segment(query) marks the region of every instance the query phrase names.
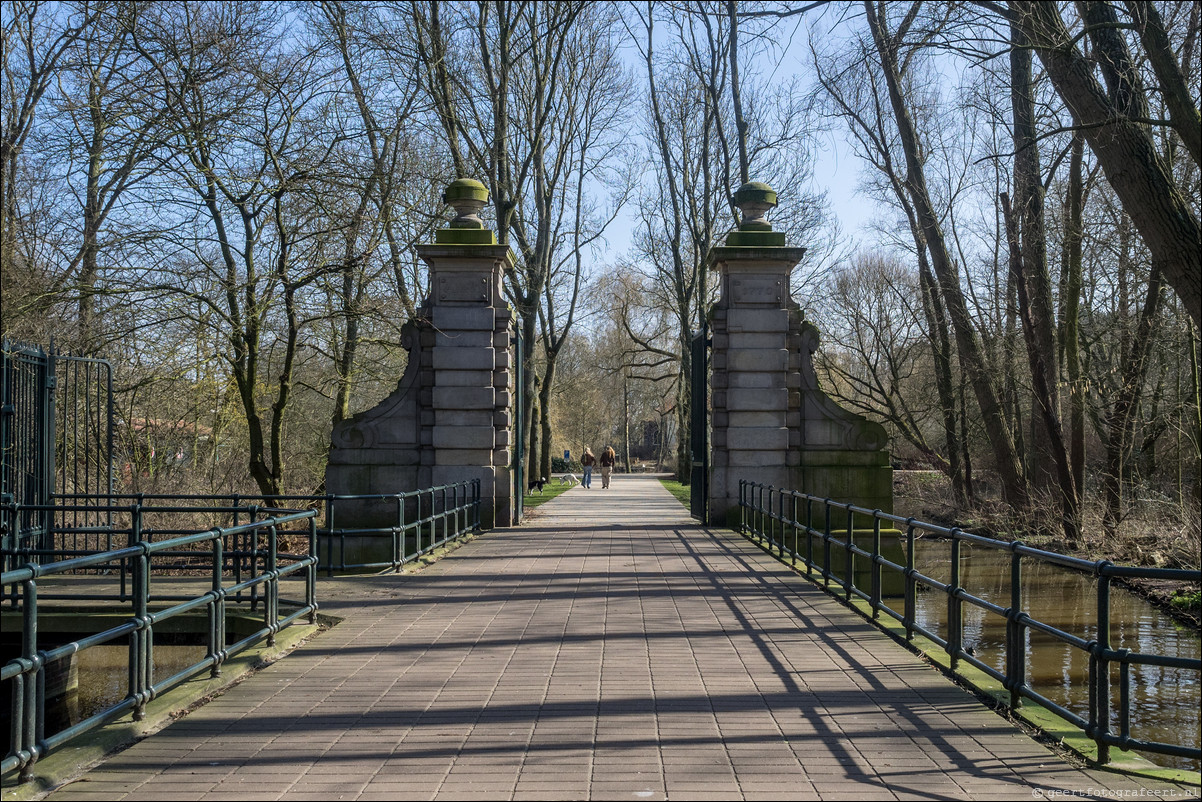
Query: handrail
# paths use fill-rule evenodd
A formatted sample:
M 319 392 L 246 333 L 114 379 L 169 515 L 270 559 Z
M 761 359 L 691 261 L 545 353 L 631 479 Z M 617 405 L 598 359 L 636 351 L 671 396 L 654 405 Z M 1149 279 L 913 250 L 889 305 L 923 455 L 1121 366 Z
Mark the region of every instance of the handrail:
M 45 505 L 18 505 L 7 497 L 0 506 L 7 521 L 29 512 L 44 514 L 57 541 L 69 543 L 74 535 L 103 535 L 108 544 L 126 544 L 101 550 L 86 548 L 86 540 L 71 548 L 6 547 L 0 589 L 9 608 L 20 611 L 24 622 L 21 654 L 0 667 L 0 681 L 13 683 L 13 739 L 0 767 L 4 774 L 19 769 L 21 782 L 30 779 L 35 762 L 70 739 L 132 712 L 136 720 L 144 714 L 146 703 L 207 669 L 217 676 L 224 661 L 265 638 L 270 646 L 279 630 L 303 616 L 316 621 L 316 577 L 320 563 L 329 572 L 378 568 L 395 570 L 468 533 L 481 531 L 479 479 L 396 494 L 255 496 L 235 494 L 220 496 L 148 494 L 57 494 Z M 128 692 L 123 699 L 58 732 L 46 734 L 46 667 L 82 650 L 115 643 L 129 643 L 130 662 Z M 130 604 L 130 614 L 101 631 L 52 648 L 38 648 L 38 609 L 53 601 L 100 601 Z M 208 619 L 205 656 L 170 677 L 154 677 L 153 645 L 155 628 L 176 617 L 203 610 Z M 343 505 L 374 501 L 395 504 L 395 525 L 377 527 L 338 527 Z M 344 560 L 346 538 L 367 535 L 389 538 L 391 557 L 384 562 L 349 564 Z M 227 612 L 234 604 L 247 602 L 252 612 L 261 608 L 263 627 L 227 645 Z M 210 579 L 204 592 L 159 591 L 150 580 L 166 571 L 197 573 L 203 569 Z M 65 590 L 45 585 L 49 578 L 82 573 L 104 577 L 116 587 L 104 593 Z M 280 599 L 279 579 L 303 572 L 305 600 Z M 303 524 L 307 546 L 305 555 L 281 553 L 279 536 L 297 534 L 296 525 Z M 79 511 L 109 513 L 107 525 L 71 526 L 67 514 Z M 201 530 L 189 526 L 199 515 L 229 523 Z M 300 510 L 284 509 L 282 505 L 318 508 Z
M 320 509 L 317 531 L 321 566 L 329 576 L 337 572 L 376 569 L 398 571 L 404 566 L 457 539 L 481 529 L 481 487 L 479 478 L 467 481 L 399 493 L 354 495 L 344 494 L 255 496 L 242 494 L 206 495 L 127 494 L 101 497 L 87 494 L 58 494 L 53 497 L 58 510 L 71 511 L 78 507 L 96 509 L 90 500 L 103 498 L 115 502 L 175 502 L 204 501 L 208 511 L 238 514 L 254 509 L 261 514 L 274 505 Z M 345 507 L 374 501 L 393 505 L 390 525 L 358 527 L 337 525 L 345 513 Z M 389 538 L 389 559 L 370 562 L 347 562 L 347 539 L 363 536 Z M 164 513 L 190 513 L 198 508 L 179 503 L 169 506 L 161 504 L 156 509 Z M 69 526 L 57 525 L 55 533 L 64 536 L 82 532 Z M 105 534 L 123 534 L 126 530 L 115 528 Z M 175 530 L 157 529 L 157 534 L 173 534 Z M 97 534 L 97 526 L 88 528 L 87 534 Z M 56 553 L 72 553 L 70 549 L 58 549 Z M 225 506 L 210 506 L 227 501 Z M 255 508 L 256 503 L 268 506 Z
M 18 770 L 22 782 L 30 780 L 35 762 L 75 737 L 132 712 L 135 721 L 143 719 L 147 703 L 207 669 L 216 678 L 227 659 L 263 640 L 272 646 L 278 631 L 303 617 L 316 624 L 316 512 L 271 510 L 272 515 L 233 525 L 175 535 L 163 540 L 148 540 L 142 528 L 144 519 L 161 510 L 137 503 L 119 509 L 130 514 L 129 546 L 50 562 L 30 562 L 0 573 L 0 582 L 23 620 L 20 653 L 0 667 L 0 681 L 12 683 L 12 740 L 0 766 L 2 773 Z M 127 691 L 122 699 L 61 730 L 46 733 L 47 667 L 97 645 L 127 644 L 130 657 Z M 94 599 L 130 602 L 127 615 L 102 631 L 50 648 L 41 648 L 38 625 L 39 603 L 51 598 Z M 170 677 L 156 679 L 154 664 L 154 634 L 165 622 L 195 610 L 204 610 L 208 621 L 204 656 Z M 208 588 L 201 592 L 151 596 L 152 580 L 164 570 L 161 558 L 175 559 L 187 554 L 196 567 L 201 557 L 207 561 Z M 38 582 L 87 569 L 107 569 L 122 585 L 117 594 L 43 594 Z M 226 643 L 226 621 L 231 606 L 248 600 L 251 614 L 258 608 L 263 625 L 234 644 Z M 304 555 L 281 555 L 277 546 L 280 528 L 306 522 L 308 547 Z M 280 598 L 280 580 L 295 575 L 304 583 L 304 600 L 289 600 Z M 179 602 L 163 609 L 151 609 L 151 600 Z
M 1111 747 L 1201 760 L 1202 750 L 1194 747 L 1133 738 L 1130 734 L 1129 666 L 1143 664 L 1202 672 L 1202 660 L 1139 653 L 1113 648 L 1110 642 L 1110 590 L 1113 579 L 1142 578 L 1169 579 L 1196 583 L 1202 580 L 1202 571 L 1115 565 L 1107 560 L 1092 561 L 1027 546 L 1019 541 L 1008 542 L 830 499 L 743 480 L 739 482 L 739 518 L 736 529 L 782 560 L 802 564 L 807 575 L 832 592 L 832 582 L 848 602 L 854 597 L 867 602 L 872 620 L 885 615 L 903 624 L 908 641 L 917 633 L 945 649 L 954 673 L 963 661 L 1001 683 L 1009 693 L 1009 708 L 1018 709 L 1023 699 L 1032 700 L 1083 731 L 1098 746 L 1098 763 L 1109 763 Z M 1097 638 L 1088 640 L 1038 620 L 1022 609 L 1022 562 L 1024 557 L 1097 576 Z M 1039 693 L 1026 682 L 1024 641 L 1027 630 L 1043 633 L 1084 653 L 1089 659 L 1089 713 L 1083 717 Z M 970 593 L 960 584 L 960 547 L 965 543 L 1010 553 L 1010 603 L 1006 608 Z M 966 604 L 1006 618 L 1005 661 L 1001 671 L 977 658 L 962 642 L 964 608 Z M 947 583 L 920 573 L 913 564 L 917 531 L 950 539 L 951 575 Z M 918 622 L 916 597 L 920 585 L 947 595 L 947 628 L 943 633 L 930 631 Z M 881 523 L 893 524 L 904 534 L 906 562 L 903 566 L 884 557 L 881 546 Z M 881 600 L 882 571 L 886 569 L 902 574 L 904 585 L 903 612 L 899 613 Z M 1120 732 L 1111 730 L 1112 664 L 1119 664 Z M 856 518 L 872 520 L 872 549 L 865 549 L 855 543 Z M 868 591 L 855 585 L 852 565 L 855 558 L 867 559 L 871 574 Z M 842 550 L 843 573 L 837 576 L 832 558 L 834 549 Z M 814 556 L 814 540 L 823 542 L 820 558 Z M 815 526 L 815 505 L 820 505 L 821 528 Z M 836 512 L 844 518 L 837 527 L 832 525 Z M 791 532 L 792 546 L 788 546 L 786 531 Z M 798 543 L 804 537 L 804 554 Z

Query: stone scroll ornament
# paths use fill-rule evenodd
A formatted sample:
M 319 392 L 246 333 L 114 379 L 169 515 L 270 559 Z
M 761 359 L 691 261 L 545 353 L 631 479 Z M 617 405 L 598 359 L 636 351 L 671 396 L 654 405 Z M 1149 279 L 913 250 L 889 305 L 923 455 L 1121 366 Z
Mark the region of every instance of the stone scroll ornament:
M 418 324 L 410 320 L 401 327 L 401 345 L 409 353 L 406 367 L 394 391 L 377 405 L 335 425 L 332 434 L 333 450 L 375 448 L 413 450 L 413 463 L 417 462 L 416 450 L 420 442 L 419 413 L 416 390 L 420 366 Z
M 813 356 L 819 347 L 820 335 L 818 329 L 808 321 L 802 320 L 799 329 L 801 340 L 801 368 L 802 411 L 805 424 L 805 447 L 811 449 L 832 449 L 856 451 L 876 451 L 888 447 L 888 436 L 884 427 L 840 406 L 821 389 L 813 365 Z

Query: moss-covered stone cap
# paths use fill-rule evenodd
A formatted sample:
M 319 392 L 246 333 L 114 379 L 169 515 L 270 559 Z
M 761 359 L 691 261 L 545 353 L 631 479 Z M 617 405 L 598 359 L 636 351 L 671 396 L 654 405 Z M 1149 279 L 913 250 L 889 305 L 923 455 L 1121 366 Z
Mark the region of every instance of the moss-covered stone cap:
M 709 269 L 716 271 L 723 262 L 729 265 L 733 263 L 762 262 L 781 265 L 786 264 L 791 267 L 799 263 L 806 252 L 805 248 L 794 246 L 784 246 L 773 244 L 750 243 L 746 244 L 713 246 L 707 255 L 706 264 Z M 782 237 L 784 232 L 768 232 Z M 754 233 L 752 232 L 733 232 L 737 233 Z
M 491 229 L 477 228 L 448 228 L 437 230 L 435 234 L 435 243 L 450 245 L 493 245 L 497 243 L 495 234 Z
M 776 192 L 766 183 L 753 181 L 744 184 L 736 190 L 733 197 L 736 206 L 742 209 L 748 203 L 764 204 L 768 208 L 776 207 L 778 200 Z
M 478 180 L 467 178 L 458 178 L 449 185 L 443 195 L 443 200 L 455 208 L 457 216 L 449 222 L 449 227 L 436 232 L 436 242 L 443 244 L 476 245 L 491 245 L 497 243 L 494 232 L 486 228 L 478 213 L 490 197 L 487 188 Z
M 777 194 L 770 186 L 762 182 L 748 182 L 739 187 L 732 196 L 735 204 L 742 212 L 739 228 L 728 235 L 724 244 L 733 247 L 782 247 L 786 244 L 783 232 L 773 232 L 771 225 L 765 218 L 767 211 L 777 205 Z
M 467 199 L 478 200 L 481 205 L 488 200 L 489 194 L 487 189 L 481 181 L 468 178 L 458 178 L 448 186 L 443 195 L 443 200 L 454 207 L 457 200 Z

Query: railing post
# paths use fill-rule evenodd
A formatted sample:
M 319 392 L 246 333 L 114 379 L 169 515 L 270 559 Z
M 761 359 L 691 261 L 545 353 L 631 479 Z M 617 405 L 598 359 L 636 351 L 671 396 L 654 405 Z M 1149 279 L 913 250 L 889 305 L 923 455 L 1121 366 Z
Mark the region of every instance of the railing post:
M 309 609 L 308 623 L 314 626 L 317 622 L 317 612 L 316 589 L 319 558 L 317 548 L 317 530 L 316 515 L 309 519 L 309 555 L 313 558 L 306 570 L 305 589 L 306 605 Z
M 831 531 L 832 524 L 831 519 L 831 500 L 827 498 L 823 500 L 824 508 L 823 558 L 822 574 L 824 582 L 824 587 L 829 589 L 832 574 Z
M 874 519 L 871 576 L 870 604 L 873 619 L 879 618 L 879 612 L 881 604 L 882 588 L 881 566 L 880 562 L 881 556 L 881 521 L 879 517 L 881 510 L 877 509 L 873 513 Z
M 791 505 L 790 521 L 793 539 L 791 553 L 791 566 L 795 568 L 797 563 L 798 545 L 798 498 L 796 492 L 790 493 Z
M 753 537 L 757 535 L 756 529 L 757 521 L 757 501 L 759 489 L 757 484 L 748 482 L 748 533 Z
M 774 493 L 774 487 L 767 484 L 761 497 L 761 531 L 760 546 L 767 546 L 768 553 L 771 554 L 771 547 L 772 531 L 774 523 L 772 520 L 772 509 Z
M 751 534 L 758 540 L 762 534 L 761 526 L 762 522 L 762 495 L 763 485 L 753 482 L 749 484 L 750 496 L 750 519 L 749 526 Z
M 913 641 L 914 626 L 917 610 L 917 582 L 914 577 L 916 572 L 915 561 L 916 538 L 914 518 L 907 518 L 907 536 L 906 565 L 904 577 L 904 607 L 903 624 L 905 628 L 907 641 Z
M 269 578 L 267 584 L 264 601 L 265 613 L 264 617 L 265 625 L 268 629 L 267 646 L 275 646 L 275 634 L 278 628 L 278 621 L 279 577 L 277 571 L 278 532 L 276 524 L 269 526 L 268 535 L 267 571 Z
M 1021 620 L 1023 612 L 1021 587 L 1022 583 L 1021 555 L 1018 550 L 1022 545 L 1022 541 L 1015 541 L 1011 544 L 1010 597 L 1010 609 L 1007 616 L 1007 631 L 1006 680 L 1010 694 L 1010 709 L 1018 709 L 1022 702 L 1022 691 L 1025 686 L 1026 663 L 1025 646 L 1025 628 Z
M 481 528 L 481 480 L 477 478 L 473 480 L 473 495 L 474 517 L 473 532 L 479 532 Z
M 221 676 L 224 650 L 225 646 L 224 596 L 222 584 L 224 552 L 224 537 L 220 528 L 215 528 L 212 543 L 211 588 L 212 598 L 208 606 L 210 615 L 209 628 L 209 657 L 213 660 L 210 670 L 211 677 L 215 678 Z
M 771 555 L 775 533 L 775 522 L 773 518 L 774 497 L 776 494 L 776 489 L 771 485 L 766 486 L 767 501 L 763 511 L 763 519 L 764 523 L 761 541 L 761 545 L 765 546 L 769 555 Z
M 746 523 L 747 533 L 753 537 L 755 534 L 755 501 L 757 490 L 757 486 L 749 481 L 747 484 L 747 491 L 748 495 L 747 504 L 747 519 Z
M 408 525 L 406 521 L 407 494 L 403 493 L 399 495 L 399 518 L 398 522 L 402 547 L 402 563 L 408 559 L 407 550 L 407 529 Z M 418 518 L 420 521 L 420 498 L 419 496 L 418 507 Z M 415 548 L 419 545 L 415 539 Z
M 455 485 L 453 492 L 454 514 L 454 534 L 457 538 L 466 531 L 467 511 L 465 503 L 467 496 L 466 483 L 460 482 Z M 461 491 L 463 500 L 461 502 Z
M 845 600 L 850 601 L 853 595 L 854 581 L 854 555 L 852 549 L 854 542 L 854 516 L 849 504 L 846 513 L 846 527 L 844 547 L 845 556 L 844 577 L 844 584 Z
M 139 500 L 131 507 L 131 541 L 140 548 L 133 562 L 133 572 L 134 610 L 137 627 L 130 635 L 131 664 L 130 671 L 130 692 L 135 701 L 133 715 L 134 721 L 143 721 L 145 716 L 145 706 L 148 700 L 152 658 L 151 633 L 148 611 L 150 557 L 147 544 L 143 540 L 143 527 L 141 497 L 139 493 Z
M 334 576 L 333 546 L 335 538 L 336 513 L 335 515 L 334 494 L 326 494 L 326 506 L 325 527 L 327 532 L 326 541 L 326 548 L 327 558 L 325 562 L 327 572 L 327 576 Z M 317 555 L 320 563 L 320 554 Z
M 447 487 L 444 485 L 441 489 L 441 501 L 442 511 L 441 515 L 442 531 L 442 541 L 445 543 L 449 538 L 449 526 L 447 504 Z
M 787 491 L 783 487 L 778 493 L 777 516 L 778 554 L 779 557 L 783 562 L 785 554 L 785 525 L 786 521 L 784 505 Z
M 44 664 L 37 654 L 38 629 L 37 624 L 37 579 L 35 575 L 22 583 L 24 588 L 25 604 L 23 611 L 22 656 L 32 671 L 26 670 L 13 680 L 20 680 L 20 693 L 14 686 L 14 700 L 17 706 L 12 712 L 14 725 L 13 749 L 18 752 L 23 765 L 20 774 L 21 782 L 27 782 L 33 778 L 32 767 L 40 755 L 37 744 L 41 741 L 44 724 L 45 701 Z
M 952 541 L 951 550 L 951 574 L 948 591 L 948 627 L 947 650 L 949 654 L 952 669 L 956 670 L 962 648 L 963 631 L 962 622 L 962 602 L 959 596 L 961 581 L 960 555 L 962 542 L 960 538 L 961 531 L 958 527 L 951 530 Z
M 805 560 L 807 576 L 812 577 L 814 568 L 813 551 L 813 515 L 812 504 L 814 499 L 807 495 L 805 502 L 806 504 L 806 520 L 805 524 L 806 532 L 806 553 Z
M 1096 703 L 1091 706 L 1093 733 L 1090 733 L 1098 747 L 1098 763 L 1104 765 L 1110 762 L 1110 747 L 1108 739 L 1110 732 L 1110 694 L 1109 655 L 1111 646 L 1110 621 L 1110 577 L 1104 570 L 1112 564 L 1104 560 L 1097 565 L 1098 584 L 1097 601 L 1097 637 L 1091 661 L 1091 685 L 1095 693 Z
M 767 537 L 768 519 L 768 512 L 771 501 L 771 487 L 760 483 L 757 506 L 757 533 L 761 546 Z M 766 493 L 769 501 L 765 502 Z
M 238 537 L 234 536 L 234 552 L 231 562 L 234 573 L 233 581 L 236 586 L 243 582 L 243 569 L 245 564 L 252 579 L 258 576 L 259 544 L 259 529 L 251 528 L 242 534 L 241 538 L 242 542 L 241 549 L 238 545 Z M 252 612 L 258 604 L 260 593 L 258 583 L 253 583 L 249 590 Z M 249 507 L 250 524 L 257 521 L 261 506 L 256 504 Z M 238 591 L 237 596 L 241 597 L 243 591 Z
M 391 553 L 392 567 L 394 571 L 399 571 L 406 558 L 406 540 L 402 524 L 403 523 L 405 502 L 403 493 L 399 493 L 394 496 L 397 508 L 396 525 L 392 532 Z
M 427 514 L 428 522 L 428 541 L 423 551 L 432 549 L 435 541 L 438 521 L 436 512 L 437 506 L 436 496 L 437 492 L 437 488 L 431 488 L 429 492 L 430 497 Z

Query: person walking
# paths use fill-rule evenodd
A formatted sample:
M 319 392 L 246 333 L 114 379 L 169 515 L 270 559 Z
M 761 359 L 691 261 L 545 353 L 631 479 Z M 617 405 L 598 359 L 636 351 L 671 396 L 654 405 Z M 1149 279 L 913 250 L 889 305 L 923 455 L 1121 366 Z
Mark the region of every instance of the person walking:
M 591 489 L 591 478 L 593 468 L 597 461 L 595 455 L 592 453 L 590 448 L 586 447 L 581 460 L 583 471 L 581 486 L 586 489 Z
M 614 465 L 616 461 L 616 454 L 613 448 L 607 445 L 603 451 L 599 459 L 602 481 L 602 489 L 609 489 L 610 476 Z

